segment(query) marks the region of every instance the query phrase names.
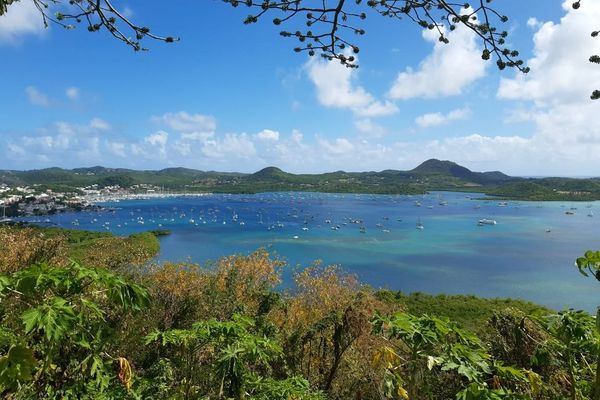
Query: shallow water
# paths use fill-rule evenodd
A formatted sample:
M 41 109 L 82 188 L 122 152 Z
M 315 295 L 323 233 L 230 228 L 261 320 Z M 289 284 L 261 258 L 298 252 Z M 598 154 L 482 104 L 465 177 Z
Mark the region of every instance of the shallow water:
M 593 310 L 600 302 L 600 282 L 581 276 L 574 267 L 574 260 L 588 249 L 600 249 L 600 214 L 589 218 L 588 211 L 600 209 L 600 203 L 544 202 L 511 202 L 501 207 L 498 200 L 480 201 L 481 194 L 435 192 L 425 196 L 395 196 L 305 193 L 274 193 L 251 195 L 211 195 L 202 197 L 123 201 L 104 205 L 117 208 L 113 211 L 60 214 L 48 217 L 49 221 L 62 227 L 108 231 L 121 235 L 152 229 L 170 229 L 172 234 L 162 238 L 160 260 L 175 261 L 189 259 L 199 263 L 234 253 L 248 253 L 260 247 L 267 247 L 286 259 L 291 265 L 307 265 L 318 259 L 327 264 L 338 264 L 372 286 L 412 292 L 472 294 L 489 297 L 512 297 L 526 299 L 558 309 L 569 307 Z M 496 219 L 497 225 L 478 226 L 477 221 L 482 218 Z M 575 215 L 564 214 L 572 207 L 576 207 Z M 419 220 L 424 226 L 423 231 L 415 228 Z

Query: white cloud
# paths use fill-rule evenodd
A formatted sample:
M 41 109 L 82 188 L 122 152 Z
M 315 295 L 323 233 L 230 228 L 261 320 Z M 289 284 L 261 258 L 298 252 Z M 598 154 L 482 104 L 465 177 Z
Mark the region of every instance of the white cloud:
M 111 126 L 109 123 L 102 119 L 98 118 L 93 118 L 90 122 L 89 127 L 95 130 L 107 131 L 106 130 L 111 130 Z
M 257 138 L 264 141 L 278 141 L 280 136 L 279 132 L 267 129 L 265 129 L 255 135 Z
M 127 155 L 126 151 L 127 147 L 126 143 L 111 142 L 107 143 L 107 147 L 110 153 L 117 156 L 125 158 Z
M 64 165 L 68 163 L 78 166 L 99 162 L 104 158 L 101 151 L 102 139 L 97 136 L 98 130 L 94 119 L 86 124 L 77 124 L 61 121 L 56 122 L 48 127 L 40 129 L 36 132 L 23 135 L 16 135 L 8 137 L 5 144 L 8 149 L 5 157 L 16 162 L 23 162 L 26 167 L 30 167 L 32 162 L 38 162 L 47 167 L 49 162 L 53 165 Z
M 354 150 L 355 146 L 346 138 L 337 138 L 331 141 L 319 137 L 318 142 L 319 147 L 329 155 L 337 155 L 348 154 Z
M 368 118 L 364 119 L 359 119 L 354 122 L 355 128 L 362 134 L 367 136 L 376 138 L 381 137 L 387 132 L 384 127 L 374 122 Z
M 161 116 L 151 118 L 156 122 L 162 124 L 175 131 L 186 133 L 191 133 L 212 134 L 216 129 L 216 120 L 213 116 L 209 116 L 200 114 L 191 114 L 184 111 L 172 113 L 167 113 Z
M 422 61 L 417 70 L 409 68 L 399 74 L 388 94 L 391 99 L 434 98 L 457 95 L 461 94 L 468 85 L 485 76 L 486 62 L 481 57 L 481 50 L 478 45 L 476 34 L 471 30 L 459 24 L 455 30 L 446 34 L 450 44 L 445 44 L 439 41 L 439 33 L 435 30 L 424 30 L 422 35 L 425 40 L 434 43 L 433 52 Z
M 453 110 L 446 114 L 443 114 L 439 112 L 425 114 L 420 116 L 415 119 L 415 123 L 422 128 L 438 126 L 447 124 L 453 121 L 465 119 L 470 115 L 470 109 L 467 107 L 459 109 Z
M 76 87 L 70 87 L 65 90 L 65 94 L 69 99 L 74 101 L 79 99 L 80 91 L 80 89 Z
M 534 57 L 526 63 L 532 68 L 529 74 L 518 74 L 514 79 L 502 78 L 498 94 L 500 98 L 532 101 L 541 106 L 569 102 L 587 102 L 594 83 L 600 82 L 600 68 L 588 61 L 590 55 L 600 53 L 600 40 L 592 38 L 590 34 L 597 26 L 600 16 L 600 2 L 587 2 L 578 10 L 572 10 L 570 1 L 565 1 L 562 7 L 566 9 L 566 14 L 559 23 L 547 22 L 542 24 L 534 36 Z
M 204 144 L 201 150 L 206 157 L 213 158 L 226 158 L 231 161 L 231 158 L 244 159 L 248 159 L 256 156 L 257 152 L 254 144 L 247 134 L 243 133 L 241 134 L 227 134 L 222 138 L 207 140 Z
M 147 157 L 155 157 L 157 156 L 162 159 L 167 159 L 167 145 L 169 134 L 164 131 L 159 131 L 145 137 L 144 136 L 143 143 L 146 146 L 138 146 L 136 150 Z
M 157 146 L 162 147 L 166 146 L 168 139 L 168 133 L 164 131 L 159 131 L 144 138 L 144 142 L 145 142 L 153 146 Z
M 530 17 L 527 22 L 527 26 L 533 29 L 537 29 L 543 24 L 537 18 L 533 17 Z
M 311 58 L 305 66 L 309 77 L 315 86 L 319 103 L 327 107 L 344 109 L 348 109 L 357 115 L 363 117 L 375 117 L 389 115 L 396 113 L 398 109 L 396 105 L 389 101 L 382 102 L 375 99 L 373 95 L 360 86 L 356 86 L 355 83 L 357 70 L 346 67 L 336 61 L 327 61 Z
M 23 37 L 27 35 L 35 35 L 39 36 L 43 34 L 44 30 L 44 24 L 40 13 L 33 1 L 18 1 L 8 7 L 8 11 L 0 20 L 0 45 L 5 44 L 14 45 L 19 44 Z
M 26 95 L 27 95 L 29 102 L 33 105 L 39 106 L 46 107 L 50 105 L 50 101 L 48 96 L 44 93 L 40 91 L 34 86 L 28 86 L 25 90 Z
M 569 174 L 591 174 L 600 167 L 600 158 L 584 156 L 600 152 L 600 126 L 596 124 L 599 104 L 589 99 L 592 90 L 596 89 L 600 80 L 600 67 L 588 62 L 590 54 L 600 54 L 600 40 L 591 38 L 590 33 L 597 28 L 597 24 L 600 19 L 600 2 L 585 2 L 579 10 L 572 10 L 571 0 L 562 3 L 565 14 L 559 22 L 547 22 L 538 24 L 539 28 L 534 36 L 534 57 L 526 62 L 532 69 L 528 75 L 519 74 L 513 79 L 503 78 L 498 93 L 498 98 L 530 102 L 531 106 L 526 108 L 521 105 L 509 113 L 508 121 L 532 121 L 535 125 L 535 133 L 531 140 L 530 145 L 543 150 L 547 169 L 556 164 L 555 170 L 562 175 Z

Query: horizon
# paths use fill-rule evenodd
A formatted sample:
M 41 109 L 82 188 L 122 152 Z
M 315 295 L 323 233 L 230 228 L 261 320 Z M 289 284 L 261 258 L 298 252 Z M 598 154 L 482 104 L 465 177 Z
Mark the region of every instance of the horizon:
M 482 46 L 472 33 L 460 27 L 449 35 L 450 45 L 440 44 L 426 31 L 402 21 L 390 21 L 371 14 L 364 22 L 367 34 L 362 38 L 358 70 L 292 52 L 293 43 L 280 37 L 268 20 L 249 27 L 242 23 L 246 13 L 223 4 L 188 4 L 185 13 L 176 8 L 155 11 L 139 0 L 126 3 L 128 15 L 162 33 L 179 35 L 181 42 L 170 44 L 148 42 L 149 52 L 138 53 L 110 39 L 105 31 L 90 35 L 82 26 L 70 32 L 53 26 L 46 30 L 28 1 L 13 3 L 0 26 L 0 53 L 10 60 L 4 73 L 12 78 L 4 85 L 0 103 L 4 115 L 0 127 L 0 168 L 24 170 L 50 167 L 73 168 L 84 163 L 121 166 L 136 169 L 159 169 L 178 166 L 191 169 L 225 171 L 256 171 L 273 164 L 287 171 L 310 173 L 341 170 L 405 170 L 428 158 L 450 159 L 475 171 L 500 170 L 512 176 L 590 176 L 600 168 L 600 159 L 581 155 L 600 152 L 600 128 L 593 123 L 599 104 L 588 99 L 595 82 L 600 82 L 600 69 L 588 62 L 590 54 L 600 53 L 600 42 L 589 36 L 600 16 L 600 3 L 587 2 L 574 11 L 569 0 L 532 0 L 526 4 L 516 0 L 506 0 L 498 8 L 511 18 L 503 27 L 510 31 L 509 40 L 532 69 L 527 76 L 510 70 L 498 71 L 493 62 L 481 61 Z M 38 66 L 51 57 L 54 68 L 52 80 L 37 72 Z M 85 71 L 72 62 L 72 48 L 87 62 Z M 115 73 L 105 74 L 115 59 L 120 64 Z M 233 43 L 233 54 L 221 53 Z
M 432 158 L 423 161 L 412 168 L 404 170 L 404 169 L 385 168 L 380 170 L 325 170 L 318 172 L 291 172 L 275 165 L 266 166 L 257 170 L 250 170 L 246 171 L 236 170 L 204 170 L 179 166 L 173 166 L 155 169 L 140 169 L 124 167 L 112 167 L 101 165 L 97 165 L 69 168 L 65 168 L 57 166 L 51 166 L 42 168 L 26 169 L 0 169 L 0 171 L 8 171 L 23 172 L 52 169 L 59 169 L 72 171 L 78 169 L 87 169 L 102 168 L 110 170 L 148 171 L 153 172 L 171 169 L 187 169 L 199 172 L 235 173 L 251 175 L 270 168 L 275 168 L 289 174 L 298 175 L 317 175 L 331 173 L 380 173 L 386 171 L 408 172 L 417 168 L 427 161 L 436 161 L 453 163 L 461 167 L 468 168 L 471 172 L 482 173 L 488 173 L 499 172 L 515 178 L 532 179 L 557 178 L 586 179 L 591 179 L 600 178 L 600 175 L 511 175 L 499 170 L 477 171 L 451 160 L 443 160 Z

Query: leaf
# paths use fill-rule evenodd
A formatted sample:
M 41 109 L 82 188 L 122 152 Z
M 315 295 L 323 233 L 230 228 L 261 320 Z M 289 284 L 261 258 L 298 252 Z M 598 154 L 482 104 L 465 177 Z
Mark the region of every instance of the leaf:
M 16 345 L 11 347 L 6 355 L 0 357 L 0 387 L 15 389 L 21 384 L 32 379 L 32 373 L 37 363 L 33 355 L 33 351 L 30 349 L 22 345 Z

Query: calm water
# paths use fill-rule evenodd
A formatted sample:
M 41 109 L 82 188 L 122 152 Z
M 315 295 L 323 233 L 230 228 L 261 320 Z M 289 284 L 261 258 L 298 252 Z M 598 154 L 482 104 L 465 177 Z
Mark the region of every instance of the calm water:
M 269 247 L 293 265 L 307 265 L 318 259 L 327 264 L 339 264 L 347 271 L 358 275 L 361 280 L 374 286 L 412 292 L 473 294 L 490 297 L 512 297 L 530 300 L 558 309 L 570 307 L 592 310 L 600 303 L 600 282 L 579 275 L 573 261 L 587 249 L 600 249 L 600 203 L 513 202 L 501 207 L 498 201 L 472 200 L 483 195 L 439 192 L 423 196 L 390 196 L 301 193 L 275 193 L 252 195 L 212 195 L 204 197 L 130 201 L 106 204 L 118 210 L 110 211 L 49 216 L 50 222 L 63 227 L 107 231 L 124 234 L 159 228 L 172 230 L 172 234 L 161 239 L 160 260 L 191 260 L 199 263 L 234 253 L 248 253 L 260 247 Z M 496 219 L 497 225 L 478 226 L 477 221 L 482 218 Z M 574 206 L 575 215 L 564 214 Z M 420 220 L 424 230 L 415 229 Z M 598 215 L 591 217 L 587 214 L 596 210 Z

